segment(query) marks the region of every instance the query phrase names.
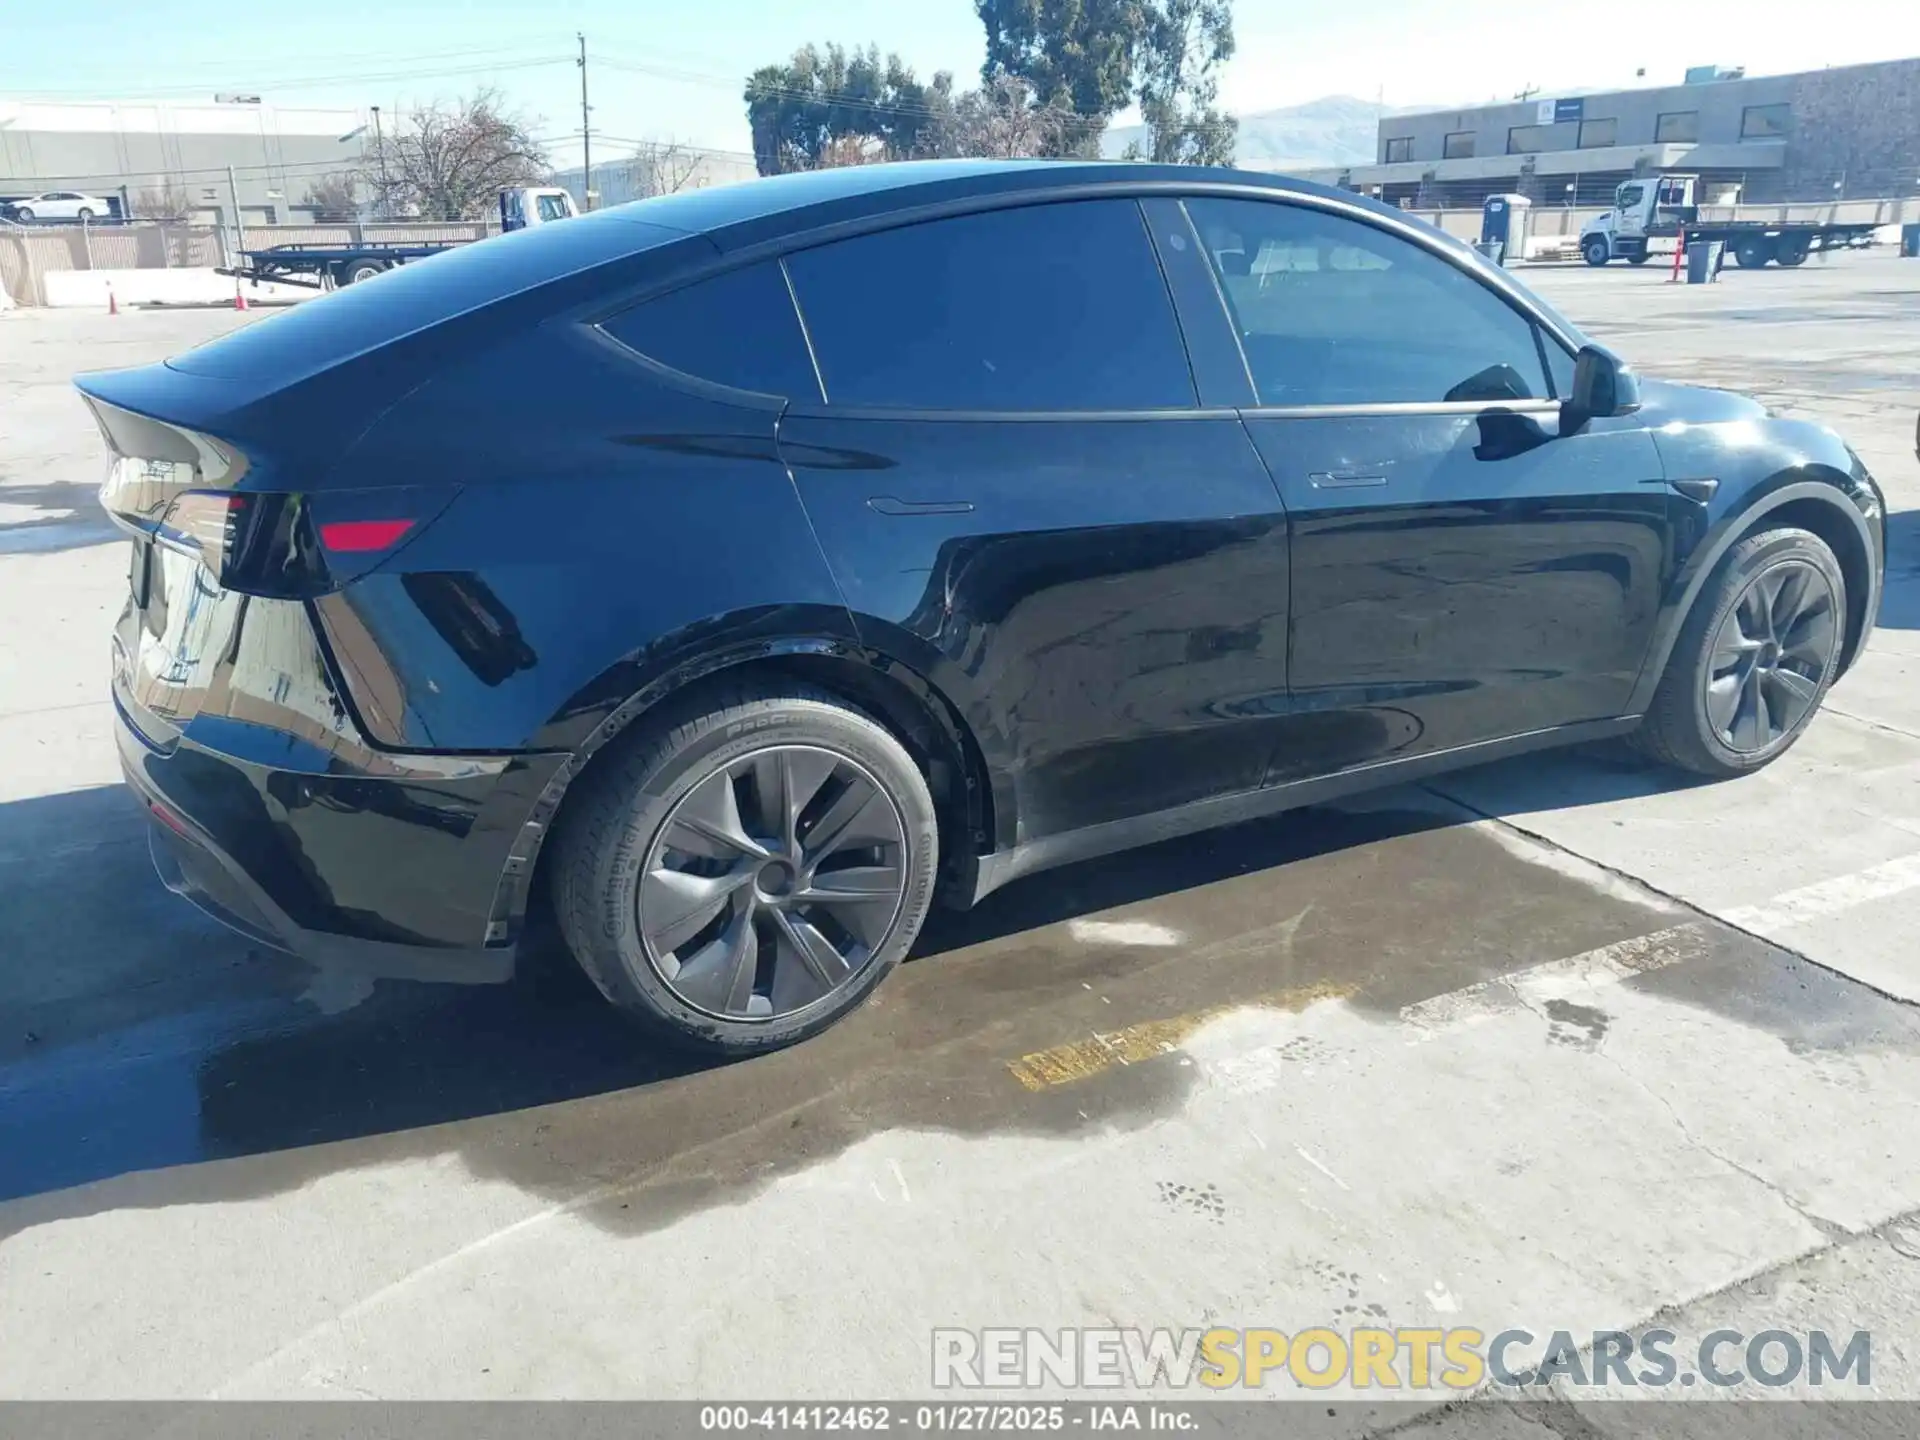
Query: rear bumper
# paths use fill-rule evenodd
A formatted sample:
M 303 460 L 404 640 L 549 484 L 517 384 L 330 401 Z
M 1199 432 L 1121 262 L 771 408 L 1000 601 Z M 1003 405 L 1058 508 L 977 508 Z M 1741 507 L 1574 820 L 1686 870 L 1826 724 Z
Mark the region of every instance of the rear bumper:
M 526 821 L 546 780 L 564 756 L 418 758 L 419 769 L 406 774 L 407 757 L 380 757 L 387 774 L 349 773 L 336 757 L 327 769 L 279 769 L 196 741 L 192 734 L 145 729 L 116 685 L 116 735 L 123 773 L 152 818 L 151 851 L 162 882 L 232 929 L 318 966 L 370 977 L 461 983 L 498 983 L 510 977 L 526 898 Z

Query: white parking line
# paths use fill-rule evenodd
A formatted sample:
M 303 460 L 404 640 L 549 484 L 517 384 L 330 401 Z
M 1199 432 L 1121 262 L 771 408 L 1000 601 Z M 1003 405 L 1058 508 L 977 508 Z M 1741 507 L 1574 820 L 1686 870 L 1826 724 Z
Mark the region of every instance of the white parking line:
M 1414 1029 L 1422 1039 L 1512 1012 L 1522 1005 L 1542 1004 L 1580 992 L 1603 988 L 1640 975 L 1698 958 L 1707 952 L 1707 925 L 1703 922 L 1690 922 L 1543 963 L 1402 1008 L 1400 1022 Z
M 1709 947 L 1710 923 L 1696 920 L 1523 969 L 1404 1007 L 1398 1019 L 1409 1044 L 1421 1044 L 1468 1027 L 1575 995 L 1589 994 L 1633 978 L 1705 956 Z M 1242 1095 L 1261 1093 L 1281 1085 L 1292 1062 L 1287 1041 L 1224 1055 L 1208 1055 L 1202 1063 L 1207 1083 L 1214 1089 Z
M 1763 904 L 1732 908 L 1718 914 L 1726 923 L 1751 932 L 1766 934 L 1837 913 L 1920 886 L 1920 853 L 1915 853 L 1857 872 L 1791 890 Z

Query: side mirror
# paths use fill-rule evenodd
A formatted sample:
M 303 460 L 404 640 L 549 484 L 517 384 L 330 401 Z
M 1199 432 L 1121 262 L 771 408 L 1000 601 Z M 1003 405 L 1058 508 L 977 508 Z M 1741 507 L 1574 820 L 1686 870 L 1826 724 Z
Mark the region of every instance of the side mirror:
M 1568 433 L 1580 429 L 1591 419 L 1631 414 L 1641 406 L 1637 377 L 1627 364 L 1611 352 L 1601 347 L 1588 345 L 1577 353 L 1571 394 L 1562 406 L 1562 433 Z

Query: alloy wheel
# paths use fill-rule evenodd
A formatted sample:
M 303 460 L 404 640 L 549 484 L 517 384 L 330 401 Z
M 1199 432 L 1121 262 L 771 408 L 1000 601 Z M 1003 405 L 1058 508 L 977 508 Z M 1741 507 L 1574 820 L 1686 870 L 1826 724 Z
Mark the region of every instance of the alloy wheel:
M 776 745 L 734 759 L 700 780 L 674 807 L 651 846 L 634 898 L 646 956 L 667 986 L 688 1006 L 727 1019 L 771 1019 L 813 1006 L 851 984 L 885 942 L 902 908 L 908 873 L 905 821 L 890 795 L 867 769 L 844 755 L 816 746 Z
M 1711 649 L 1704 698 L 1708 723 L 1719 742 L 1739 754 L 1764 751 L 1795 731 L 1806 719 L 1818 699 L 1836 654 L 1839 632 L 1835 593 L 1828 577 L 1817 567 L 1804 561 L 1788 560 L 1768 568 L 1753 578 L 1722 621 Z

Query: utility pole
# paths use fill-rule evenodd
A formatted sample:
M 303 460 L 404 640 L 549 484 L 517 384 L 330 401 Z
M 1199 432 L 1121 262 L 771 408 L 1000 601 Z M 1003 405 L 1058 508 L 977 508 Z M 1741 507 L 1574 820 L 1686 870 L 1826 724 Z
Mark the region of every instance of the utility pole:
M 380 174 L 380 191 L 376 208 L 380 219 L 387 219 L 389 213 L 388 206 L 389 184 L 386 152 L 384 146 L 381 118 L 381 108 L 375 104 L 371 109 L 373 124 L 376 134 L 376 149 Z
M 583 210 L 592 210 L 594 196 L 591 158 L 586 45 L 583 32 L 577 32 L 579 47 L 578 65 L 580 70 L 583 153 Z
M 237 181 L 234 167 L 230 164 L 226 167 L 229 183 L 229 191 L 234 214 L 233 221 L 235 240 L 235 252 L 231 262 L 235 267 L 242 263 L 241 253 L 244 249 L 244 230 Z

